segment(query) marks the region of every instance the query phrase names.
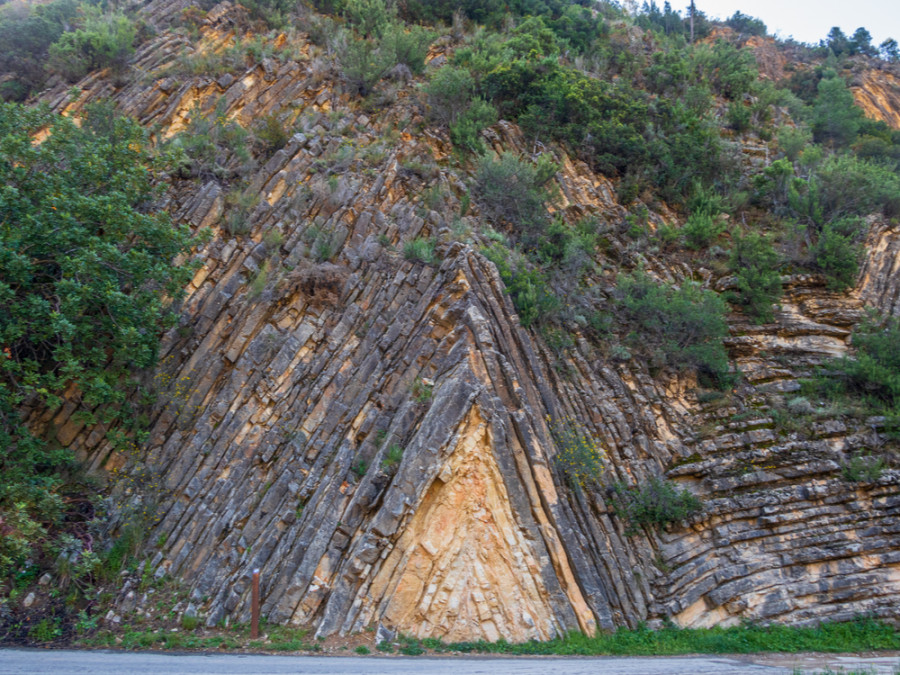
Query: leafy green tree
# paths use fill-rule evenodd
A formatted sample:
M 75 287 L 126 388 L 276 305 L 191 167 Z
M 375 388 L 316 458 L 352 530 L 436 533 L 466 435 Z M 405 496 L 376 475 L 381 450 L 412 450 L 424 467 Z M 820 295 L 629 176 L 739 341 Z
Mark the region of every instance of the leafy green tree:
M 741 307 L 747 315 L 757 322 L 771 321 L 773 317 L 772 307 L 782 295 L 782 289 L 779 268 L 780 260 L 769 238 L 754 232 L 750 232 L 735 238 L 729 261 L 729 267 L 736 280 L 737 291 L 731 295 L 730 300 Z
M 767 28 L 764 22 L 757 18 L 752 17 L 737 10 L 726 22 L 728 26 L 737 32 L 746 35 L 765 36 L 767 33 Z
M 882 58 L 891 63 L 895 63 L 900 62 L 900 47 L 898 47 L 898 42 L 893 38 L 888 38 L 879 45 L 879 50 Z
M 839 27 L 836 26 L 831 28 L 823 44 L 836 56 L 840 56 L 850 51 L 850 41 Z
M 890 169 L 878 163 L 859 158 L 851 154 L 831 155 L 824 160 L 814 173 L 813 177 L 819 192 L 819 199 L 826 219 L 834 219 L 846 216 L 864 216 L 879 212 L 889 217 L 900 214 L 900 176 Z
M 872 43 L 872 37 L 868 30 L 863 27 L 859 27 L 854 33 L 850 40 L 850 54 L 860 54 L 873 57 L 877 55 L 878 51 Z
M 812 113 L 812 131 L 817 142 L 829 142 L 836 145 L 848 145 L 855 139 L 863 119 L 862 110 L 855 105 L 853 96 L 843 79 L 833 71 L 826 71 L 818 85 L 818 92 Z
M 435 72 L 429 81 L 423 88 L 428 106 L 428 111 L 431 118 L 449 127 L 455 123 L 461 114 L 467 109 L 475 94 L 475 80 L 468 69 L 454 66 L 444 66 Z
M 72 467 L 71 453 L 34 438 L 18 415 L 21 405 L 58 407 L 64 394 L 83 404 L 82 419 L 88 423 L 135 422 L 125 401 L 131 373 L 154 365 L 161 331 L 174 321 L 173 301 L 177 300 L 192 270 L 174 265 L 172 260 L 188 251 L 192 241 L 186 228 L 175 226 L 165 214 L 152 211 L 154 159 L 148 154 L 146 137 L 139 126 L 102 108 L 90 109 L 77 126 L 74 120 L 16 104 L 0 104 L 0 449 L 0 520 L 18 523 L 9 537 L 13 539 L 30 531 L 43 533 L 62 522 L 62 472 Z M 19 560 L 21 551 L 0 561 L 0 575 Z M 39 144 L 34 140 L 39 131 L 47 134 Z M 37 545 L 43 536 L 35 535 L 29 546 Z
M 854 241 L 856 237 L 854 232 L 863 229 L 865 225 L 847 228 L 846 221 L 828 222 L 824 227 L 816 244 L 814 252 L 816 265 L 823 271 L 827 279 L 828 289 L 841 291 L 854 285 L 863 251 L 861 246 Z M 859 219 L 848 219 L 853 222 Z

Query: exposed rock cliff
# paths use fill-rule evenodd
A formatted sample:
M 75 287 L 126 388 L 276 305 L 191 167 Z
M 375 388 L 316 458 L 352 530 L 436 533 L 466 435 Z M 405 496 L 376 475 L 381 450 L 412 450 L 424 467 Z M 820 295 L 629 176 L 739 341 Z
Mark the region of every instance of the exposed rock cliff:
M 856 102 L 865 112 L 866 116 L 884 122 L 894 129 L 900 129 L 900 80 L 893 73 L 883 70 L 867 70 L 861 74 L 861 83 L 852 89 Z
M 268 58 L 239 77 L 176 79 L 158 71 L 187 40 L 164 32 L 134 61 L 150 80 L 116 89 L 99 75 L 82 81 L 80 105 L 104 95 L 164 137 L 184 127 L 195 104 L 209 112 L 221 96 L 227 116 L 245 123 L 290 106 L 302 130 L 246 179 L 260 200 L 248 215 L 249 234 L 234 237 L 224 229 L 225 191 L 219 180 L 182 181 L 171 200 L 177 219 L 216 233 L 199 253 L 204 263 L 189 288 L 180 323 L 165 338 L 149 444 L 133 457 L 112 453 L 99 430 L 83 430 L 69 406 L 53 414 L 59 437 L 98 470 L 145 477 L 143 494 L 150 495 L 157 476 L 162 486 L 154 570 L 184 579 L 209 623 L 249 619 L 250 572 L 262 569 L 263 614 L 271 621 L 313 625 L 321 636 L 377 624 L 417 636 L 524 640 L 668 617 L 688 627 L 755 619 L 800 622 L 865 613 L 900 619 L 900 473 L 890 470 L 874 484 L 847 483 L 840 469 L 854 451 L 882 444 L 876 422 L 856 428 L 824 418 L 803 433 L 778 429 L 768 411 L 769 397 L 794 390 L 811 365 L 843 352 L 864 302 L 897 314 L 897 230 L 877 223 L 860 283 L 852 294 L 830 294 L 816 277 L 791 277 L 776 322 L 758 327 L 733 316 L 730 348 L 748 383 L 713 403 L 698 400 L 693 381 L 673 376 L 651 377 L 643 363 L 612 360 L 581 335 L 564 360 L 520 325 L 493 265 L 451 231 L 447 216 L 464 192 L 461 169 L 419 174 L 402 160 L 449 152 L 445 138 L 397 133 L 387 145 L 380 140 L 407 111 L 408 87 L 376 114 L 356 110 L 302 39 L 297 50 L 308 57 L 282 64 Z M 570 490 L 556 463 L 550 421 L 572 417 L 601 442 L 608 461 L 603 483 L 639 481 L 661 472 L 705 499 L 705 511 L 684 526 L 628 533 L 603 490 Z M 562 155 L 558 182 L 566 215 L 594 214 L 615 224 L 623 217 L 608 180 Z M 439 237 L 439 265 L 406 261 L 395 249 L 420 234 Z M 233 38 L 226 4 L 211 11 L 198 49 L 213 49 Z M 515 127 L 501 122 L 487 133 L 496 149 L 525 150 Z M 309 251 L 324 231 L 334 255 L 313 262 Z M 436 183 L 447 193 L 445 205 L 428 206 L 421 194 Z M 333 164 L 350 130 L 355 154 L 346 167 Z M 609 255 L 626 258 L 635 254 L 611 231 Z M 674 279 L 694 272 L 670 269 L 648 256 L 649 269 Z M 49 97 L 59 109 L 69 105 L 61 87 Z M 127 477 L 116 494 L 129 498 Z

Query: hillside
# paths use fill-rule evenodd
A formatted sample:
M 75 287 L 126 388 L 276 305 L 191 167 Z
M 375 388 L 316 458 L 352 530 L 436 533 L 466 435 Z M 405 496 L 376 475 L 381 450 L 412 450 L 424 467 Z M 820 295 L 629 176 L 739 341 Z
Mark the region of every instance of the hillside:
M 262 26 L 259 9 L 223 2 L 203 10 L 180 0 L 154 0 L 134 10 L 142 26 L 127 65 L 52 76 L 30 98 L 74 119 L 105 98 L 148 132 L 146 144 L 171 158 L 155 179 L 166 190 L 151 204 L 196 235 L 189 257 L 197 262 L 172 325 L 163 330 L 156 365 L 138 372 L 149 397 L 126 391 L 145 428 L 117 435 L 72 383 L 51 406 L 35 394 L 16 409 L 34 436 L 76 455 L 109 498 L 91 527 L 99 553 L 124 540 L 131 549 L 131 577 L 86 570 L 81 581 L 110 595 L 73 606 L 109 626 L 167 615 L 145 592 L 155 580 L 177 580 L 184 596 L 168 619 L 195 616 L 207 626 L 250 621 L 250 572 L 261 570 L 263 615 L 270 623 L 309 627 L 317 637 L 365 631 L 455 640 L 522 641 L 672 621 L 682 627 L 730 626 L 745 620 L 803 625 L 864 615 L 893 622 L 900 618 L 900 473 L 897 467 L 896 341 L 899 309 L 900 83 L 896 65 L 861 51 L 839 55 L 740 32 L 745 26 L 708 25 L 692 46 L 651 11 L 632 18 L 611 4 L 588 11 L 549 7 L 544 19 L 432 16 L 441 3 L 419 7 L 423 29 L 369 21 L 384 4 L 323 5 Z M 4 621 L 22 623 L 21 596 L 41 571 L 61 579 L 59 560 L 45 551 L 9 563 Z M 44 535 L 73 528 L 71 519 L 45 525 Z

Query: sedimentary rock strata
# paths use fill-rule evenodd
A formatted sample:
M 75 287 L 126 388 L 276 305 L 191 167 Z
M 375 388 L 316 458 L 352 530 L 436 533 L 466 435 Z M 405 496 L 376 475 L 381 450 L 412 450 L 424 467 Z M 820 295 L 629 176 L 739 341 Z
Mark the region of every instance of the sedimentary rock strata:
M 785 278 L 786 295 L 774 322 L 757 327 L 734 315 L 729 347 L 746 381 L 716 401 L 702 400 L 691 377 L 651 372 L 640 360 L 617 361 L 576 329 L 573 349 L 558 355 L 533 331 L 522 329 L 494 266 L 479 253 L 477 242 L 455 234 L 450 221 L 466 189 L 466 168 L 447 169 L 448 140 L 437 133 L 390 132 L 406 115 L 422 115 L 407 87 L 381 111 L 362 112 L 304 41 L 306 60 L 265 60 L 242 73 L 218 78 L 168 76 L 164 69 L 178 49 L 195 49 L 175 33 L 163 32 L 134 59 L 148 79 L 117 89 L 99 73 L 80 83 L 82 97 L 72 104 L 61 86 L 46 96 L 59 109 L 73 109 L 106 95 L 164 139 L 185 128 L 192 114 L 211 111 L 221 98 L 226 116 L 247 125 L 270 112 L 289 111 L 297 130 L 284 147 L 249 169 L 233 158 L 229 176 L 175 179 L 170 206 L 177 220 L 213 231 L 181 309 L 180 323 L 165 336 L 148 445 L 132 455 L 112 452 L 101 429 L 84 429 L 70 404 L 48 416 L 58 435 L 97 471 L 122 476 L 115 493 L 122 501 L 158 498 L 153 571 L 182 578 L 209 625 L 249 618 L 250 572 L 261 569 L 264 617 L 313 627 L 319 635 L 357 631 L 369 626 L 446 639 L 546 639 L 573 629 L 589 632 L 669 617 L 685 627 L 730 624 L 745 619 L 799 622 L 847 618 L 862 612 L 897 619 L 900 602 L 900 474 L 889 470 L 875 483 L 847 483 L 840 469 L 853 453 L 886 444 L 876 420 L 855 426 L 824 418 L 802 432 L 775 428 L 768 399 L 797 390 L 797 379 L 827 358 L 844 353 L 864 303 L 897 314 L 897 230 L 874 222 L 868 258 L 855 292 L 835 295 L 812 275 Z M 600 442 L 606 457 L 603 486 L 664 475 L 705 499 L 704 512 L 682 525 L 632 532 L 615 512 L 607 488 L 572 489 L 556 464 L 551 425 L 569 417 Z M 558 152 L 559 211 L 571 219 L 591 214 L 611 224 L 605 256 L 619 265 L 642 261 L 651 273 L 674 282 L 692 276 L 721 291 L 728 285 L 709 271 L 669 265 L 630 246 L 614 229 L 624 215 L 608 180 Z M 233 235 L 224 225 L 237 175 L 260 200 L 247 214 L 247 233 Z M 237 35 L 225 3 L 209 13 L 197 50 L 221 48 Z M 493 149 L 531 152 L 514 126 L 502 121 L 485 134 Z M 420 235 L 437 238 L 439 263 L 405 260 L 402 245 Z M 421 195 L 438 184 L 445 203 L 428 206 Z M 147 11 L 160 24 L 172 7 L 157 3 Z M 408 160 L 423 157 L 439 161 L 423 173 Z M 478 222 L 475 212 L 457 220 L 456 228 Z

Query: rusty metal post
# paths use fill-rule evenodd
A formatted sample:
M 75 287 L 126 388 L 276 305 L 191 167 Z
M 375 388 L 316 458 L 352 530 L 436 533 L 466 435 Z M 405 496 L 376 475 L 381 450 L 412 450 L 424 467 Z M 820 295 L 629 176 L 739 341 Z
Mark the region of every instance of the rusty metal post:
M 251 601 L 252 605 L 251 612 L 251 631 L 250 635 L 251 639 L 257 639 L 259 636 L 259 581 L 260 573 L 259 569 L 254 569 L 252 577 L 252 596 Z

